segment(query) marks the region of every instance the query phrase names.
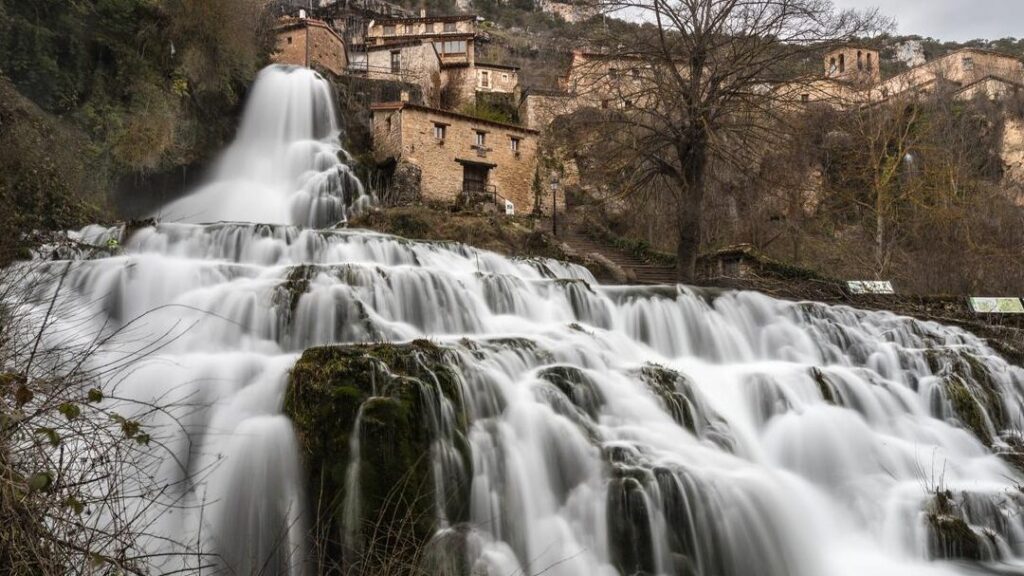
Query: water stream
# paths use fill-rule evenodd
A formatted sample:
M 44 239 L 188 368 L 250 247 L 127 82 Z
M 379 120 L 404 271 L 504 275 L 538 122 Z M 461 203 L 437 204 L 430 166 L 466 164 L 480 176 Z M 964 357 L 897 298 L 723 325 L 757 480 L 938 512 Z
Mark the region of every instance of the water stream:
M 754 293 L 602 286 L 583 268 L 551 261 L 509 258 L 457 244 L 419 242 L 365 231 L 331 227 L 366 200 L 340 148 L 328 84 L 310 71 L 274 67 L 261 73 L 236 141 L 224 155 L 212 184 L 161 210 L 162 223 L 137 229 L 90 227 L 71 235 L 86 249 L 42 254 L 30 281 L 41 287 L 23 306 L 42 320 L 53 296 L 57 300 L 43 346 L 86 346 L 98 333 L 125 332 L 98 351 L 97 366 L 123 360 L 133 368 L 106 382 L 107 394 L 168 407 L 143 419 L 163 447 L 151 470 L 176 506 L 148 509 L 154 535 L 147 550 L 174 553 L 185 541 L 212 555 L 223 573 L 310 574 L 310 502 L 293 425 L 281 412 L 289 371 L 303 350 L 315 345 L 428 339 L 450 350 L 465 426 L 457 430 L 441 409 L 433 429 L 439 486 L 460 473 L 470 479 L 464 520 L 438 513 L 438 538 L 459 533 L 458 555 L 472 574 L 579 576 L 627 574 L 814 576 L 1024 574 L 1023 475 L 999 453 L 1017 452 L 1024 416 L 1024 371 L 1008 364 L 977 338 L 959 329 L 878 312 L 776 300 Z M 153 564 L 153 574 L 196 567 L 197 560 L 170 556 Z M 446 458 L 445 443 L 460 434 L 469 446 L 469 461 Z

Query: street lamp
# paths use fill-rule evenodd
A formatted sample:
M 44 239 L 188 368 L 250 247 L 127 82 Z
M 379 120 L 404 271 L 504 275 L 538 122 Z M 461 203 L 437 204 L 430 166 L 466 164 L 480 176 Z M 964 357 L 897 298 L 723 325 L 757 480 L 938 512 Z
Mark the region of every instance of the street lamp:
M 552 217 L 553 233 L 557 238 L 558 233 L 557 224 L 557 193 L 560 185 L 559 178 L 557 173 L 552 173 L 550 182 L 550 186 L 552 194 Z

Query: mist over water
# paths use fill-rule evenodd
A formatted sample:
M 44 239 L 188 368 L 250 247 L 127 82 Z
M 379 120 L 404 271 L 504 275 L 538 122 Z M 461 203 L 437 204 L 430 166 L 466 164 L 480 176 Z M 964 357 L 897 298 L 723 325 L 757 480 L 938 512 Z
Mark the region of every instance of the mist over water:
M 156 536 L 144 544 L 153 552 L 189 551 L 193 556 L 154 560 L 153 573 L 198 569 L 198 550 L 211 555 L 219 573 L 309 574 L 310 507 L 297 440 L 282 407 L 289 371 L 304 348 L 323 344 L 430 339 L 449 349 L 460 400 L 440 397 L 430 436 L 439 493 L 458 478 L 469 478 L 465 517 L 439 512 L 438 539 L 463 544 L 443 547 L 461 568 L 444 574 L 592 576 L 626 574 L 725 576 L 1024 574 L 1023 475 L 997 453 L 1016 452 L 1024 418 L 1024 371 L 1003 361 L 979 339 L 961 330 L 884 313 L 776 300 L 754 293 L 602 286 L 583 268 L 547 260 L 511 259 L 457 244 L 416 242 L 371 232 L 332 228 L 362 191 L 342 161 L 328 85 L 307 70 L 272 68 L 263 72 L 251 95 L 236 143 L 225 153 L 217 181 L 163 210 L 164 223 L 140 229 L 90 227 L 72 235 L 83 244 L 104 247 L 117 238 L 120 248 L 35 262 L 34 280 L 46 287 L 25 307 L 42 320 L 54 295 L 57 303 L 43 346 L 84 347 L 97 335 L 129 327 L 94 357 L 97 367 L 121 360 L 133 368 L 105 382 L 106 394 L 170 407 L 140 417 L 163 446 L 150 466 L 171 506 L 146 509 Z M 468 459 L 452 458 L 461 442 L 469 446 Z M 949 539 L 947 527 L 968 530 L 963 539 Z M 453 425 L 456 406 L 465 420 L 464 430 Z

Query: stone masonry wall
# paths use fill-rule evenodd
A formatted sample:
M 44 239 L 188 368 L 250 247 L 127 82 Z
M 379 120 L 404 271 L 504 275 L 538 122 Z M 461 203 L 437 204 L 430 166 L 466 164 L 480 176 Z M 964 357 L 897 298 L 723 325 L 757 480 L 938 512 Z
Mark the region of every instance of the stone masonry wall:
M 425 104 L 431 106 L 439 106 L 441 74 L 440 62 L 432 44 L 428 42 L 389 48 L 370 48 L 367 53 L 368 67 L 368 78 L 376 80 L 388 80 L 399 81 L 416 85 L 421 88 Z M 400 72 L 396 74 L 391 71 L 391 58 L 394 51 L 400 52 Z
M 476 75 L 476 90 L 489 92 L 514 93 L 518 85 L 518 75 L 517 71 L 506 68 L 493 67 L 483 64 L 477 63 L 475 67 Z M 485 72 L 487 81 L 485 85 Z
M 491 165 L 488 184 L 493 185 L 499 195 L 513 202 L 517 213 L 528 213 L 534 209 L 534 197 L 532 187 L 537 164 L 537 136 L 534 132 L 513 126 L 491 123 L 439 111 L 416 108 L 407 108 L 399 110 L 374 110 L 375 159 L 379 162 L 392 158 L 421 168 L 422 199 L 455 204 L 462 189 L 464 168 L 459 160 Z M 435 127 L 438 123 L 445 125 L 445 139 L 441 142 L 435 138 Z M 483 149 L 476 148 L 477 131 L 485 133 L 485 145 Z M 519 138 L 519 150 L 516 154 L 512 149 L 512 138 Z
M 344 43 L 340 37 L 321 23 L 309 20 L 280 28 L 277 32 L 277 42 L 273 62 L 324 69 L 336 75 L 344 74 L 348 65 Z

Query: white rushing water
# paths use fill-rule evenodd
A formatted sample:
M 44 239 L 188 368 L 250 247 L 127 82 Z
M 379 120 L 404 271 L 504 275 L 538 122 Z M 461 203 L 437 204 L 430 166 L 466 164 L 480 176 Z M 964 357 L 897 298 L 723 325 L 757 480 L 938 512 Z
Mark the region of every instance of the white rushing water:
M 552 261 L 511 259 L 457 244 L 424 243 L 363 231 L 303 227 L 340 220 L 353 188 L 347 177 L 309 187 L 294 184 L 349 172 L 325 157 L 339 153 L 333 123 L 320 139 L 321 123 L 333 121 L 326 84 L 307 71 L 272 69 L 262 74 L 217 182 L 163 211 L 166 222 L 136 230 L 90 227 L 74 236 L 84 244 L 119 248 L 51 255 L 35 274 L 44 287 L 24 306 L 42 318 L 56 289 L 62 288 L 42 345 L 70 347 L 130 326 L 97 353 L 97 366 L 121 359 L 133 368 L 106 382 L 107 395 L 170 407 L 142 419 L 164 446 L 153 472 L 176 507 L 148 509 L 155 537 L 144 544 L 150 551 L 175 552 L 181 542 L 199 542 L 225 573 L 309 573 L 311 510 L 297 438 L 282 408 L 290 369 L 303 349 L 322 344 L 430 339 L 447 348 L 460 392 L 441 404 L 462 412 L 421 433 L 433 437 L 439 492 L 454 475 L 470 478 L 461 518 L 438 511 L 439 539 L 458 535 L 461 572 L 498 576 L 540 574 L 567 576 L 630 574 L 819 576 L 999 574 L 1024 573 L 1022 474 L 996 453 L 1014 450 L 1024 418 L 1024 372 L 1000 359 L 983 342 L 961 330 L 876 312 L 776 300 L 754 293 L 599 286 L 585 269 Z M 304 226 L 227 222 L 206 225 L 168 222 L 169 216 L 298 223 Z M 171 557 L 153 564 L 154 574 L 196 566 L 197 560 Z M 466 459 L 450 458 L 457 440 L 469 446 Z M 350 511 L 360 475 L 351 473 Z

